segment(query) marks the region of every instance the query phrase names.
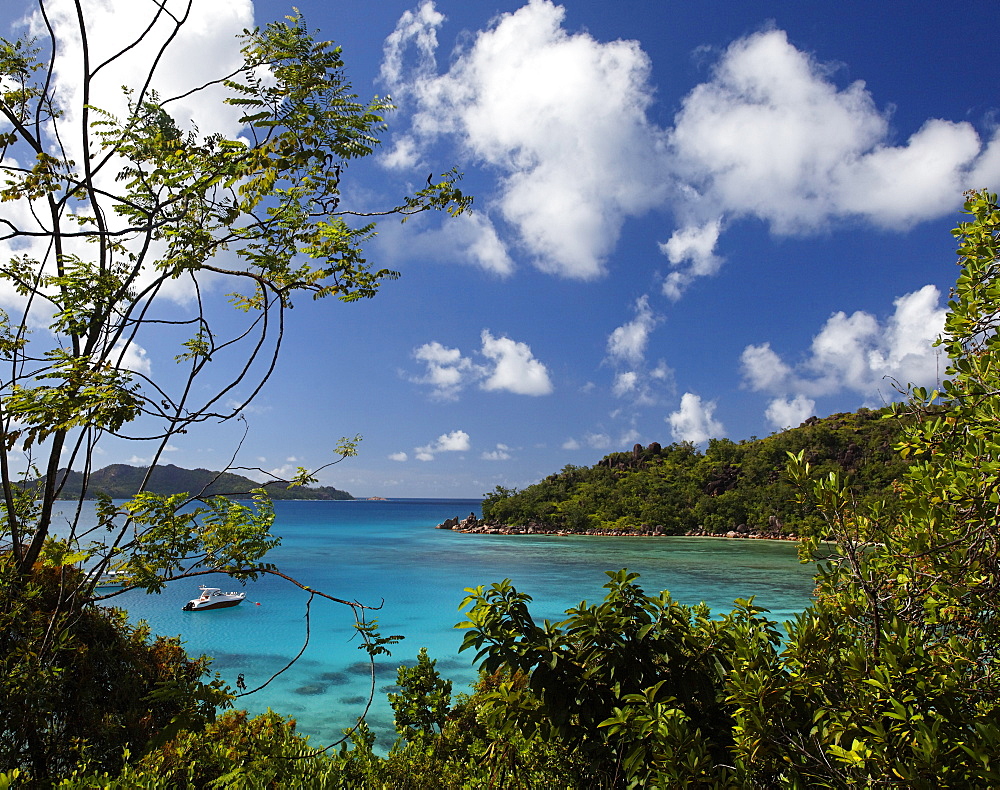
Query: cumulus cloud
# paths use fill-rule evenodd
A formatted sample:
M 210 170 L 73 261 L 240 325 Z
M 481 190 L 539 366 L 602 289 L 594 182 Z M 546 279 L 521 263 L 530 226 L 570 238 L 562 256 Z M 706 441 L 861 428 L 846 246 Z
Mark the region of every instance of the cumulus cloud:
M 447 400 L 455 399 L 460 391 L 468 384 L 469 378 L 478 375 L 477 370 L 470 359 L 463 356 L 459 349 L 446 347 L 434 340 L 421 346 L 413 351 L 414 358 L 426 364 L 426 374 L 413 381 L 430 385 L 437 397 Z
M 444 452 L 464 452 L 469 450 L 471 446 L 469 434 L 461 430 L 457 430 L 441 435 L 434 441 L 425 446 L 414 449 L 416 459 L 422 461 L 432 461 L 437 454 Z
M 667 242 L 659 244 L 660 251 L 667 256 L 670 263 L 676 270 L 669 273 L 663 284 L 663 293 L 673 300 L 679 299 L 688 284 L 697 277 L 713 275 L 719 270 L 723 261 L 714 251 L 722 229 L 722 219 L 715 219 L 700 225 L 688 226 L 675 231 Z
M 424 162 L 422 154 L 413 138 L 401 135 L 394 140 L 388 150 L 378 156 L 378 160 L 386 169 L 399 170 L 407 170 L 422 166 Z
M 793 399 L 777 398 L 771 401 L 765 412 L 765 416 L 771 424 L 780 430 L 791 428 L 799 425 L 815 413 L 815 401 L 801 394 L 797 394 Z
M 728 215 L 757 217 L 768 223 L 777 234 L 807 233 L 822 229 L 832 219 L 858 218 L 888 228 L 905 227 L 952 210 L 956 194 L 971 183 L 973 172 L 986 184 L 1000 176 L 996 135 L 985 147 L 971 124 L 930 119 L 901 145 L 893 144 L 888 111 L 880 110 L 863 82 L 857 81 L 840 90 L 830 78 L 833 70 L 791 44 L 783 30 L 769 30 L 734 41 L 720 58 L 709 81 L 694 88 L 683 101 L 669 138 L 677 169 L 707 204 Z
M 206 75 L 227 74 L 243 61 L 237 36 L 244 28 L 253 27 L 253 0 L 220 0 L 214 3 L 194 3 L 186 14 L 186 0 L 165 0 L 165 12 L 153 23 L 155 8 L 128 0 L 85 0 L 82 4 L 87 24 L 87 41 L 92 65 L 122 54 L 106 64 L 87 86 L 91 103 L 119 116 L 127 112 L 127 99 L 120 86 L 140 87 L 158 57 L 150 86 L 168 103 L 169 112 L 183 129 L 198 127 L 233 135 L 239 132 L 242 109 L 223 104 L 223 86 L 216 86 L 193 94 L 189 91 L 206 83 Z M 47 36 L 50 24 L 61 44 L 54 63 L 54 78 L 60 109 L 67 113 L 68 130 L 77 123 L 83 93 L 82 46 L 74 0 L 57 0 L 46 4 L 46 18 L 36 11 L 27 19 L 31 35 Z M 186 21 L 161 56 L 157 50 L 173 35 L 173 20 L 186 16 Z M 69 147 L 78 142 L 70 138 L 62 138 Z
M 63 150 L 68 158 L 79 163 L 91 158 L 95 185 L 114 194 L 122 191 L 116 178 L 123 164 L 116 156 L 97 155 L 101 144 L 92 134 L 88 145 L 82 138 L 84 101 L 122 119 L 127 113 L 128 99 L 121 86 L 138 89 L 151 72 L 150 83 L 180 128 L 235 136 L 240 132 L 242 109 L 222 103 L 224 88 L 220 85 L 193 92 L 208 78 L 231 73 L 242 60 L 238 33 L 254 26 L 252 0 L 226 0 L 193 4 L 189 10 L 184 0 L 166 0 L 157 19 L 156 5 L 125 0 L 52 0 L 46 3 L 46 17 L 35 11 L 22 20 L 30 35 L 45 40 L 51 31 L 58 41 L 53 62 L 51 88 L 61 119 L 45 131 L 47 145 Z M 31 244 L 0 242 L 0 259 L 19 254 L 41 261 L 47 259 L 46 238 Z M 20 228 L 42 230 L 37 219 L 29 215 L 26 200 L 5 205 L 5 217 Z M 102 64 L 85 87 L 83 80 L 83 45 L 79 30 L 77 4 L 87 21 L 87 41 L 91 66 Z M 189 280 L 169 280 L 159 294 L 184 303 L 194 296 Z M 0 289 L 0 304 L 16 309 L 24 308 L 25 300 L 6 286 Z M 69 240 L 64 252 L 77 253 L 86 260 L 93 251 L 80 241 Z M 172 21 L 188 16 L 172 40 Z M 30 323 L 45 323 L 45 316 L 31 315 Z M 3 164 L 16 167 L 16 160 L 9 157 Z M 205 275 L 203 286 L 215 279 Z M 39 311 L 37 299 L 31 311 Z
M 670 378 L 670 371 L 661 359 L 651 371 L 645 367 L 645 355 L 651 333 L 663 319 L 650 308 L 648 294 L 637 298 L 633 308 L 635 315 L 631 320 L 616 328 L 608 337 L 606 359 L 615 369 L 612 391 L 616 397 L 627 397 L 642 403 L 655 403 L 651 384 L 664 382 Z
M 417 9 L 405 11 L 397 22 L 395 29 L 387 38 L 384 44 L 381 79 L 397 91 L 406 90 L 407 84 L 404 74 L 404 58 L 411 44 L 417 51 L 418 55 L 415 63 L 409 66 L 426 77 L 433 74 L 434 57 L 437 46 L 436 29 L 444 22 L 445 17 L 435 9 L 434 3 L 426 0 Z
M 394 461 L 399 462 L 404 462 L 408 460 L 408 456 L 406 452 L 401 451 L 390 454 L 387 459 Z
M 499 461 L 508 460 L 512 457 L 510 453 L 510 448 L 506 445 L 501 443 L 497 443 L 495 450 L 483 452 L 481 456 L 482 460 L 495 461 Z
M 940 303 L 940 294 L 936 287 L 929 285 L 894 300 L 895 311 L 883 322 L 862 310 L 849 315 L 844 312 L 834 313 L 813 339 L 808 357 L 796 364 L 788 364 L 766 343 L 746 346 L 741 358 L 745 383 L 753 390 L 771 393 L 776 396 L 768 408 L 767 417 L 778 428 L 788 427 L 795 416 L 814 409 L 813 398 L 831 395 L 847 390 L 865 396 L 872 404 L 895 397 L 897 386 L 911 384 L 930 386 L 936 383 L 940 374 L 939 351 L 932 345 L 943 330 L 946 310 Z
M 665 420 L 670 426 L 672 435 L 675 441 L 685 441 L 700 444 L 711 438 L 717 438 L 724 434 L 723 424 L 713 418 L 716 405 L 715 401 L 703 402 L 698 395 L 688 392 L 682 396 L 679 409 L 673 412 Z
M 536 396 L 550 394 L 553 388 L 545 365 L 533 357 L 530 346 L 506 337 L 494 338 L 488 330 L 482 330 L 482 354 L 494 362 L 492 371 L 480 387 L 486 390 L 504 390 L 517 394 Z
M 529 345 L 504 336 L 496 338 L 487 328 L 481 332 L 481 346 L 478 355 L 486 360 L 485 364 L 477 364 L 472 358 L 463 356 L 459 349 L 446 347 L 436 341 L 422 345 L 414 351 L 414 358 L 426 364 L 426 373 L 412 381 L 430 385 L 435 397 L 452 400 L 457 398 L 462 389 L 478 381 L 480 389 L 492 391 L 503 390 L 516 394 L 536 396 L 549 394 L 554 390 L 546 366 L 534 357 Z
M 599 432 L 593 432 L 586 435 L 583 439 L 589 447 L 599 450 L 604 450 L 612 447 L 612 439 L 607 433 Z
M 783 30 L 771 29 L 740 38 L 719 54 L 709 78 L 689 91 L 669 127 L 659 127 L 647 117 L 653 94 L 649 58 L 636 41 L 598 41 L 588 33 L 566 30 L 564 8 L 548 0 L 531 0 L 518 10 L 498 15 L 486 28 L 464 38 L 444 70 L 435 61 L 442 16 L 429 0 L 403 15 L 385 45 L 382 78 L 411 115 L 411 126 L 393 142 L 385 163 L 398 167 L 415 167 L 431 144 L 447 138 L 468 157 L 500 174 L 495 193 L 480 196 L 503 221 L 488 248 L 504 247 L 508 228 L 540 269 L 561 276 L 587 280 L 602 275 L 625 220 L 658 208 L 674 208 L 678 226 L 660 247 L 672 267 L 663 280 L 664 294 L 676 300 L 695 279 L 715 274 L 723 262 L 716 250 L 723 229 L 744 218 L 760 219 L 779 235 L 827 232 L 831 224 L 856 221 L 897 230 L 953 211 L 955 196 L 965 188 L 1000 181 L 1000 128 L 984 141 L 970 123 L 931 118 L 899 140 L 890 124 L 891 110 L 880 106 L 862 81 L 839 85 L 836 68 L 793 46 Z M 469 226 L 469 233 L 487 233 L 493 225 Z
M 138 89 L 151 72 L 150 85 L 181 129 L 197 129 L 234 136 L 240 132 L 242 109 L 222 103 L 226 88 L 218 85 L 191 92 L 206 83 L 206 77 L 231 73 L 243 61 L 237 36 L 244 28 L 253 27 L 253 5 L 251 0 L 222 0 L 210 3 L 194 3 L 188 11 L 185 0 L 165 0 L 165 12 L 157 17 L 153 6 L 128 0 L 84 0 L 81 4 L 87 23 L 87 42 L 91 64 L 104 64 L 87 85 L 83 85 L 83 47 L 77 17 L 77 4 L 71 0 L 55 0 L 47 3 L 45 20 L 37 10 L 26 19 L 30 34 L 46 38 L 49 24 L 60 44 L 53 65 L 53 88 L 58 108 L 62 113 L 59 144 L 65 146 L 69 157 L 79 162 L 84 154 L 80 128 L 85 87 L 89 103 L 121 118 L 128 112 L 128 99 L 121 86 Z M 112 182 L 119 164 L 113 159 L 95 177 Z M 174 36 L 173 20 L 187 16 L 186 20 Z M 159 51 L 173 35 L 168 47 Z M 91 140 L 92 149 L 99 141 Z
M 468 263 L 499 277 L 507 277 L 515 271 L 515 264 L 491 219 L 485 212 L 477 211 L 450 218 L 436 226 L 416 231 L 419 220 L 406 226 L 396 225 L 384 225 L 380 230 L 378 241 L 380 251 L 388 262 L 403 259 L 425 259 L 430 261 Z
M 649 305 L 649 295 L 642 295 L 635 303 L 635 317 L 630 321 L 615 329 L 609 337 L 607 345 L 607 352 L 610 359 L 634 364 L 640 362 L 643 358 L 650 334 L 655 327 L 662 319 L 653 312 Z
M 622 397 L 636 391 L 638 386 L 638 373 L 634 371 L 619 372 L 615 377 L 612 388 L 612 393 L 618 397 Z
M 394 95 L 413 110 L 411 139 L 398 141 L 394 150 L 409 151 L 443 136 L 453 137 L 469 156 L 496 169 L 502 176 L 494 203 L 540 269 L 567 277 L 590 280 L 604 272 L 605 259 L 616 243 L 623 222 L 663 202 L 666 191 L 662 132 L 645 118 L 652 94 L 649 59 L 635 41 L 599 42 L 587 33 L 569 33 L 561 27 L 566 11 L 548 0 L 532 0 L 515 12 L 502 14 L 458 51 L 446 73 L 438 74 L 434 61 L 437 29 L 444 20 L 430 1 L 403 15 L 385 44 L 382 77 Z M 402 66 L 412 48 L 416 62 L 409 70 Z
M 149 374 L 152 366 L 146 350 L 134 342 L 118 343 L 112 351 L 111 360 L 116 361 L 119 367 L 136 373 Z

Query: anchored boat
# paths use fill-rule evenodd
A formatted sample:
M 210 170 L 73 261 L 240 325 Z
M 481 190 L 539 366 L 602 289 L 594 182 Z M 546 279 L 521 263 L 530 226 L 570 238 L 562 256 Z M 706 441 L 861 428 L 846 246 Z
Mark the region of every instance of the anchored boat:
M 190 600 L 181 610 L 186 611 L 196 611 L 212 609 L 233 607 L 241 603 L 245 597 L 245 593 L 229 592 L 223 592 L 218 588 L 200 586 L 201 594 L 198 598 Z
M 126 586 L 125 575 L 119 571 L 113 570 L 108 570 L 101 575 L 95 585 L 95 591 L 106 591 L 122 589 Z

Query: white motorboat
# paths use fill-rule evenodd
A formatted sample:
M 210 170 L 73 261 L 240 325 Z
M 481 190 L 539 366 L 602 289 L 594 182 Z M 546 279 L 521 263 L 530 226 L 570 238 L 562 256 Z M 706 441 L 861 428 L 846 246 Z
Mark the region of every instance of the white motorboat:
M 101 575 L 94 587 L 95 591 L 99 590 L 106 591 L 120 589 L 126 587 L 125 577 L 122 572 L 114 570 L 108 570 Z
M 232 607 L 241 603 L 245 598 L 245 593 L 239 592 L 223 592 L 218 588 L 200 586 L 201 595 L 185 604 L 182 611 L 196 611 Z

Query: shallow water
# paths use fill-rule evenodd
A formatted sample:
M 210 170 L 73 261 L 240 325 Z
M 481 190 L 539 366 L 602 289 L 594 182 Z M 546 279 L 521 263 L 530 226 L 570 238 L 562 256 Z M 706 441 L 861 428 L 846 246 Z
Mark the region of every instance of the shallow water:
M 795 543 L 695 538 L 624 538 L 464 535 L 433 527 L 447 518 L 480 512 L 478 500 L 396 500 L 332 502 L 276 502 L 276 531 L 283 543 L 267 557 L 285 573 L 328 595 L 383 607 L 373 614 L 383 635 L 400 634 L 406 638 L 376 662 L 376 696 L 368 719 L 382 751 L 393 743 L 392 713 L 384 694 L 393 688 L 399 663 L 412 663 L 420 647 L 426 647 L 443 675 L 454 680 L 454 692 L 466 691 L 474 678 L 471 652 L 459 654 L 463 632 L 452 627 L 463 618 L 458 610 L 465 588 L 508 579 L 533 598 L 533 617 L 560 620 L 564 611 L 585 599 L 593 603 L 604 597 L 605 571 L 626 567 L 641 574 L 640 584 L 648 593 L 667 589 L 679 602 L 706 602 L 718 613 L 729 611 L 734 599 L 756 595 L 756 603 L 770 609 L 773 618 L 782 621 L 806 606 L 812 588 L 810 568 L 797 563 Z M 233 686 L 240 673 L 251 690 L 287 664 L 304 645 L 307 593 L 273 576 L 246 585 L 247 601 L 232 609 L 183 613 L 182 604 L 196 596 L 198 584 L 240 590 L 229 578 L 209 576 L 170 584 L 161 596 L 130 592 L 113 599 L 136 619 L 147 619 L 156 634 L 180 635 L 190 653 L 211 655 L 214 668 Z M 297 718 L 299 729 L 323 745 L 335 740 L 362 710 L 370 689 L 370 671 L 348 608 L 316 597 L 312 604 L 309 643 L 301 658 L 262 690 L 238 701 L 254 713 L 270 708 Z

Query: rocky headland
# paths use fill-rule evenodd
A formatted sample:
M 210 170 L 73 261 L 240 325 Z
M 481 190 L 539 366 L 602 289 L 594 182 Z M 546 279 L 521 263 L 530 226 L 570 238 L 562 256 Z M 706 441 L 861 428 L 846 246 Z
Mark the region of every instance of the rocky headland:
M 770 523 L 768 531 L 754 530 L 744 523 L 733 529 L 723 532 L 711 532 L 703 530 L 692 530 L 676 535 L 672 535 L 661 526 L 649 526 L 637 529 L 622 530 L 602 529 L 592 529 L 581 531 L 570 531 L 557 529 L 539 523 L 515 526 L 506 525 L 477 518 L 473 512 L 467 517 L 462 519 L 455 517 L 438 524 L 435 529 L 446 529 L 465 534 L 506 535 L 535 535 L 633 537 L 667 537 L 672 536 L 731 538 L 797 541 L 799 536 L 782 532 L 780 523 Z

